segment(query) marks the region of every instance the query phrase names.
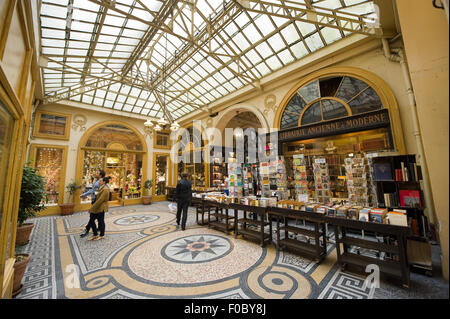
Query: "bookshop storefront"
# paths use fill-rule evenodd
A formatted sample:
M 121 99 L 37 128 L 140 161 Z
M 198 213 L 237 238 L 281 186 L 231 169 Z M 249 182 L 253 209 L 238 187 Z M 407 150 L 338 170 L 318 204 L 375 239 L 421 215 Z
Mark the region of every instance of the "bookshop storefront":
M 348 167 L 360 162 L 364 165 L 364 159 L 385 152 L 395 152 L 401 154 L 405 152 L 397 103 L 390 89 L 385 82 L 367 71 L 350 68 L 334 68 L 317 72 L 304 79 L 293 88 L 283 100 L 275 118 L 275 127 L 279 127 L 279 149 L 285 160 L 287 173 L 292 195 L 308 195 L 308 198 L 323 202 L 342 199 L 351 199 L 355 194 L 349 194 Z M 327 178 L 317 179 L 314 172 L 314 163 L 321 166 L 322 171 L 327 168 Z M 374 205 L 375 199 L 366 198 L 361 204 Z M 299 171 L 296 175 L 296 165 Z

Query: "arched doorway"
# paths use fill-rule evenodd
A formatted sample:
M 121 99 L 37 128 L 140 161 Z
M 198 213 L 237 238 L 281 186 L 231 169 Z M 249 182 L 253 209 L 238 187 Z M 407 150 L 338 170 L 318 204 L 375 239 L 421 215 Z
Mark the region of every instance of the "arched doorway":
M 111 177 L 109 184 L 112 192 L 110 205 L 129 205 L 141 203 L 142 201 L 143 190 L 142 185 L 146 178 L 147 158 L 145 141 L 141 134 L 134 128 L 125 123 L 115 121 L 100 123 L 89 129 L 80 140 L 79 146 L 76 176 L 77 184 L 82 186 L 82 192 L 89 190 L 95 180 L 95 174 L 100 169 L 104 170 L 107 176 Z M 82 200 L 76 195 L 76 199 L 81 206 L 90 205 L 90 198 L 86 198 Z

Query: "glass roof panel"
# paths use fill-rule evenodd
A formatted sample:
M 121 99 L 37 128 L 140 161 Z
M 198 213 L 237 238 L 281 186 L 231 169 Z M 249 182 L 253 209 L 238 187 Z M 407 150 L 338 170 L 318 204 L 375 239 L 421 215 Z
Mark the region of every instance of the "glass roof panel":
M 174 120 L 198 108 L 185 103 L 210 103 L 249 84 L 252 80 L 257 80 L 305 56 L 352 33 L 341 29 L 336 21 L 331 21 L 325 26 L 298 20 L 309 19 L 307 15 L 294 16 L 292 11 L 285 10 L 283 6 L 306 8 L 305 1 L 265 0 L 264 8 L 252 1 L 248 9 L 231 0 L 219 1 L 207 0 L 177 1 L 171 10 L 172 1 L 116 0 L 114 6 L 103 7 L 97 1 L 73 0 L 73 10 L 69 10 L 69 0 L 43 0 L 40 8 L 41 36 L 41 54 L 49 56 L 54 62 L 50 61 L 47 69 L 43 68 L 45 94 L 60 93 L 62 84 L 73 91 L 80 87 L 81 80 L 93 84 L 103 79 L 100 89 L 91 89 L 85 94 L 71 94 L 69 99 L 129 112 L 162 117 L 162 107 L 144 87 L 167 88 L 166 103 Z M 338 16 L 356 19 L 358 14 L 365 21 L 375 13 L 372 1 L 362 0 L 311 0 L 312 10 L 328 13 L 333 9 Z M 126 85 L 115 82 L 120 75 Z M 88 48 L 95 48 L 92 57 L 88 55 Z M 157 18 L 166 13 L 166 20 Z M 66 30 L 70 30 L 69 36 L 66 40 Z M 156 26 L 151 23 L 160 20 Z M 67 15 L 71 18 L 68 25 Z

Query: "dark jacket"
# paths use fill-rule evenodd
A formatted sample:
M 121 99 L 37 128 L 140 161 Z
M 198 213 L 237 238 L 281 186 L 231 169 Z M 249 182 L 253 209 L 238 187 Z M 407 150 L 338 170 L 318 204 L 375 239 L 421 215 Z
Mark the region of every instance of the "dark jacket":
M 192 183 L 186 179 L 181 179 L 177 184 L 175 192 L 175 198 L 179 201 L 190 201 L 192 197 Z

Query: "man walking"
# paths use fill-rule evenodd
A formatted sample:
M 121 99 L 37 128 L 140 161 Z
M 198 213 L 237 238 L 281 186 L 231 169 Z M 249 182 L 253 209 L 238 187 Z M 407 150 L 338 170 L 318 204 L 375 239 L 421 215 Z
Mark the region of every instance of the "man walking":
M 92 205 L 95 201 L 96 197 L 96 193 L 97 193 L 100 187 L 100 179 L 105 177 L 105 171 L 103 170 L 98 170 L 95 175 L 96 179 L 91 189 L 80 195 L 80 198 L 83 199 L 90 195 L 91 195 L 91 203 Z M 85 232 L 80 235 L 82 238 L 88 235 L 89 232 L 91 227 L 89 222 L 85 227 Z
M 180 224 L 180 218 L 181 220 L 181 227 L 183 231 L 185 230 L 188 211 L 188 207 L 189 207 L 192 196 L 192 183 L 187 180 L 188 174 L 184 172 L 181 175 L 182 179 L 178 182 L 176 187 L 175 194 L 177 201 L 177 216 L 176 214 L 177 230 Z M 181 212 L 184 213 L 181 218 Z

